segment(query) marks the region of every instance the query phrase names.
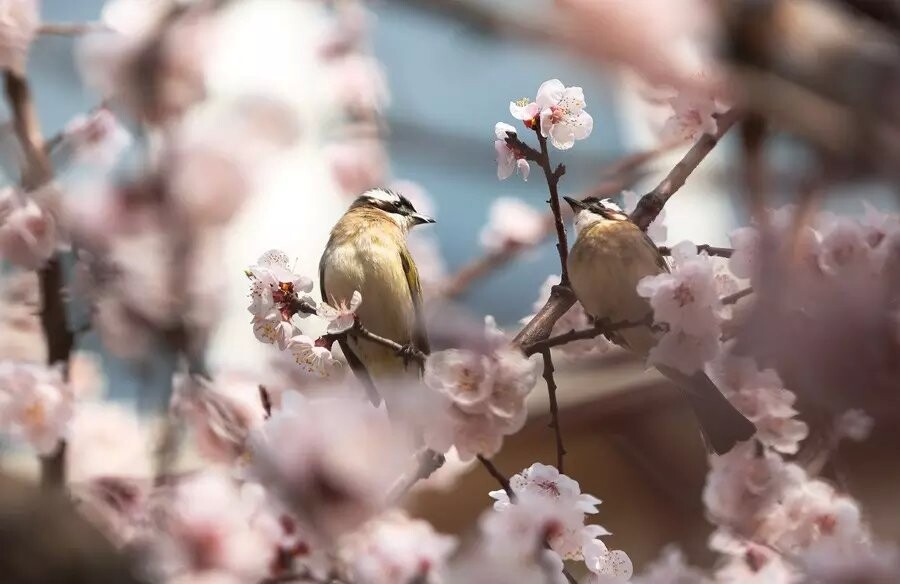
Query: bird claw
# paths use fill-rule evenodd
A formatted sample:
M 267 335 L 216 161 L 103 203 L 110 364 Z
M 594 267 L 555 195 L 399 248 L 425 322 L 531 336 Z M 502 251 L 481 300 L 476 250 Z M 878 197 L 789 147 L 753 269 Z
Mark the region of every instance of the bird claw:
M 416 360 L 417 351 L 416 347 L 412 344 L 406 344 L 397 350 L 397 355 L 402 358 L 405 366 L 409 365 L 410 362 Z

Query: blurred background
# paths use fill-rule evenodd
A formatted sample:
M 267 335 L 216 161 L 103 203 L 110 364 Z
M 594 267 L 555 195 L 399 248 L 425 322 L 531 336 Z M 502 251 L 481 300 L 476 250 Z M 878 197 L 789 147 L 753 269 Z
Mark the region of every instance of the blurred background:
M 597 57 L 535 34 L 551 5 L 537 0 L 472 0 L 447 2 L 423 0 L 384 0 L 368 5 L 369 53 L 380 63 L 390 96 L 375 126 L 389 157 L 389 181 L 412 181 L 429 196 L 438 223 L 432 228 L 447 275 L 486 254 L 479 237 L 497 197 L 513 196 L 538 210 L 545 209 L 546 185 L 537 171 L 526 184 L 516 177 L 504 182 L 497 181 L 492 131 L 497 121 L 511 122 L 508 101 L 533 95 L 542 81 L 554 78 L 583 88 L 594 123 L 593 135 L 568 152 L 553 152 L 554 160 L 567 165 L 561 194 L 583 195 L 599 184 L 602 169 L 628 154 L 656 147 L 662 118 L 627 73 L 598 63 Z M 672 387 L 632 358 L 614 350 L 592 360 L 559 366 L 560 405 L 568 456 L 567 473 L 581 482 L 582 490 L 605 500 L 597 520 L 613 532 L 609 547 L 627 550 L 638 568 L 672 542 L 682 547 L 693 563 L 709 561 L 700 495 L 706 470 L 704 451 L 687 406 Z M 351 200 L 323 196 L 341 190 L 326 157 L 328 123 L 312 117 L 296 158 L 285 166 L 286 181 L 255 198 L 232 226 L 225 261 L 227 287 L 221 325 L 213 344 L 212 364 L 259 368 L 269 347 L 258 344 L 250 331 L 242 269 L 271 247 L 282 248 L 313 275 L 329 228 Z M 733 165 L 736 138 L 729 136 L 666 208 L 667 240 L 729 245 L 728 233 L 750 216 L 739 193 Z M 543 282 L 559 271 L 557 255 L 549 240 L 473 283 L 458 299 L 474 323 L 491 314 L 507 328 L 532 313 Z M 96 106 L 99 98 L 80 82 L 75 38 L 43 34 L 34 45 L 28 69 L 46 133 L 54 136 L 75 116 Z M 454 469 L 452 476 L 436 477 L 414 500 L 414 510 L 433 521 L 437 529 L 459 532 L 470 528 L 495 486 L 481 469 Z M 875 436 L 850 454 L 852 491 L 867 509 L 879 509 L 900 484 L 892 443 Z M 163 355 L 154 363 L 140 367 L 103 355 L 109 397 L 145 410 L 170 377 L 174 364 Z M 551 463 L 555 452 L 542 385 L 533 394 L 528 428 L 508 440 L 495 462 L 509 476 L 536 461 Z M 862 199 L 886 209 L 896 204 L 896 183 L 890 179 L 836 183 L 825 202 L 827 208 L 858 215 Z M 43 0 L 45 22 L 91 22 L 99 20 L 103 0 Z M 677 148 L 645 165 L 629 187 L 640 194 L 652 188 L 685 151 Z M 792 141 L 773 144 L 775 172 L 803 164 L 803 153 Z M 876 532 L 900 541 L 900 525 L 891 513 L 870 516 Z M 297 71 L 312 86 L 329 73 L 313 69 Z M 79 340 L 81 349 L 102 352 L 94 334 Z M 277 45 L 279 36 L 234 41 Z M 328 109 L 328 98 L 317 98 L 316 107 Z M 311 4 L 306 9 L 314 20 L 319 11 Z M 296 68 L 307 66 L 298 56 Z

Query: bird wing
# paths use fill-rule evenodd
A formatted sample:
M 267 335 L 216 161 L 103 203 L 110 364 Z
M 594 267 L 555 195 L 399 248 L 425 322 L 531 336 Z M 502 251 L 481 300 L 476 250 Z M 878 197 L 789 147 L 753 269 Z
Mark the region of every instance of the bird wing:
M 422 291 L 418 273 L 415 263 L 408 250 L 405 246 L 401 246 L 400 257 L 402 265 L 406 278 L 414 308 L 415 316 L 414 329 L 411 336 L 413 342 L 416 348 L 427 354 L 430 352 L 430 347 L 425 326 L 422 295 Z
M 377 407 L 381 404 L 381 398 L 367 369 L 361 360 L 352 350 L 349 344 L 342 338 L 338 343 L 351 369 L 362 384 L 365 389 L 367 396 L 373 405 Z M 328 255 L 327 252 L 321 258 L 319 267 L 320 291 L 322 297 L 322 301 L 328 303 L 329 299 L 325 285 L 325 272 Z

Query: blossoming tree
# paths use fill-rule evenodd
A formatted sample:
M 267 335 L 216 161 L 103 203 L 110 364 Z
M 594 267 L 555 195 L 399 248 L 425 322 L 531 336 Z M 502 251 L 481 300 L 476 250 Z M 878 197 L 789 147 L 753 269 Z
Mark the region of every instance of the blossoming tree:
M 795 28 L 806 16 L 851 36 L 864 29 L 880 53 L 827 45 L 854 66 L 900 71 L 895 22 L 858 2 L 784 2 L 754 13 L 746 2 L 714 4 L 703 0 L 558 0 L 543 27 L 510 18 L 505 27 L 539 41 L 559 31 L 558 43 L 627 68 L 647 85 L 646 98 L 665 110 L 657 147 L 625 157 L 605 171 L 604 185 L 585 195 L 610 195 L 603 208 L 639 229 L 664 266 L 626 291 L 650 309 L 645 319 L 615 321 L 590 316 L 575 296 L 569 272 L 570 214 L 561 204 L 566 152 L 596 135 L 584 91 L 554 78 L 540 84 L 534 97 L 509 101 L 510 118 L 494 126 L 497 177 L 546 181 L 549 207 L 541 212 L 510 196 L 497 198 L 480 238 L 486 254 L 448 275 L 433 238 L 409 235 L 427 303 L 451 300 L 474 282 L 549 239 L 557 246 L 560 275 L 548 274 L 532 313 L 517 330 L 503 330 L 488 316 L 483 329 L 428 322 L 439 349 L 430 352 L 372 333 L 356 312 L 373 299 L 359 292 L 335 307 L 316 295 L 319 275 L 295 270 L 296 257 L 321 250 L 245 250 L 260 257 L 242 273 L 219 273 L 226 224 L 277 170 L 271 163 L 309 130 L 300 122 L 310 106 L 301 86 L 223 91 L 212 82 L 210 55 L 227 43 L 223 21 L 248 25 L 274 3 L 232 0 L 109 0 L 100 22 L 81 25 L 41 23 L 37 0 L 0 0 L 0 56 L 19 177 L 0 191 L 0 256 L 6 264 L 4 335 L 28 328 L 27 295 L 15 293 L 17 279 L 37 278 L 37 325 L 45 360 L 0 354 L 0 426 L 11 456 L 36 456 L 47 497 L 62 495 L 145 581 L 167 583 L 597 583 L 892 582 L 900 579 L 900 554 L 874 534 L 858 501 L 822 466 L 842 439 L 864 441 L 876 421 L 897 416 L 897 288 L 900 218 L 868 207 L 862 219 L 821 212 L 822 191 L 841 178 L 896 174 L 897 109 L 867 110 L 851 79 L 831 80 L 795 52 L 820 51 L 825 40 Z M 625 331 L 646 326 L 655 334 L 647 364 L 708 378 L 756 429 L 752 437 L 709 459 L 702 511 L 714 529 L 708 548 L 719 558 L 711 568 L 691 567 L 675 548 L 649 566 L 633 566 L 627 550 L 609 549 L 606 528 L 593 520 L 601 501 L 566 473 L 565 423 L 557 401 L 556 367 L 617 350 Z M 379 65 L 366 50 L 367 12 L 354 0 L 314 3 L 320 33 L 311 60 L 331 78 L 341 132 L 324 150 L 344 205 L 367 188 L 391 183 L 422 209 L 430 204 L 420 187 L 391 179 L 378 133 L 388 92 Z M 668 247 L 665 206 L 726 134 L 741 132 L 741 185 L 753 221 L 730 234 L 732 248 L 685 240 Z M 73 119 L 59 136 L 44 136 L 25 68 L 29 45 L 38 34 L 78 35 L 83 78 L 104 97 L 97 109 Z M 445 534 L 403 509 L 409 492 L 435 472 L 476 459 L 500 488 L 484 495 L 484 512 L 467 534 Z M 167 387 L 165 412 L 153 422 L 95 395 L 100 382 L 78 339 L 86 330 L 98 332 L 105 351 L 140 364 L 167 356 L 180 363 Z M 244 333 L 268 347 L 264 376 L 207 364 L 210 339 L 221 316 L 216 283 L 223 277 L 246 285 L 250 321 Z M 529 417 L 526 401 L 541 383 L 547 388 L 555 457 L 506 476 L 492 460 Z M 797 188 L 796 204 L 775 209 L 765 141 L 784 128 L 805 139 L 819 164 Z M 352 338 L 378 344 L 422 365 L 422 377 L 386 383 L 349 367 L 338 343 Z M 681 159 L 641 196 L 628 189 L 648 162 L 672 150 Z M 8 568 L 3 581 L 28 582 L 38 554 Z M 715 59 L 701 49 L 722 36 L 732 44 L 732 60 Z M 89 186 L 70 184 L 64 173 L 74 167 L 93 171 Z M 455 0 L 449 10 L 484 16 L 481 6 Z M 365 395 L 383 397 L 390 407 L 372 405 Z M 770 31 L 766 47 L 758 46 L 758 31 Z M 785 48 L 777 59 L 762 49 Z M 872 130 L 873 111 L 885 123 Z M 682 59 L 684 46 L 699 58 Z

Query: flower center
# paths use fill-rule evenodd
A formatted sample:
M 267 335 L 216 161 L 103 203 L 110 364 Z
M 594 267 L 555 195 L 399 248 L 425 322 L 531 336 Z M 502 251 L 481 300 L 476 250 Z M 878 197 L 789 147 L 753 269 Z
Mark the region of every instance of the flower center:
M 695 298 L 692 291 L 687 285 L 682 283 L 675 290 L 673 296 L 674 300 L 682 307 L 695 301 Z

